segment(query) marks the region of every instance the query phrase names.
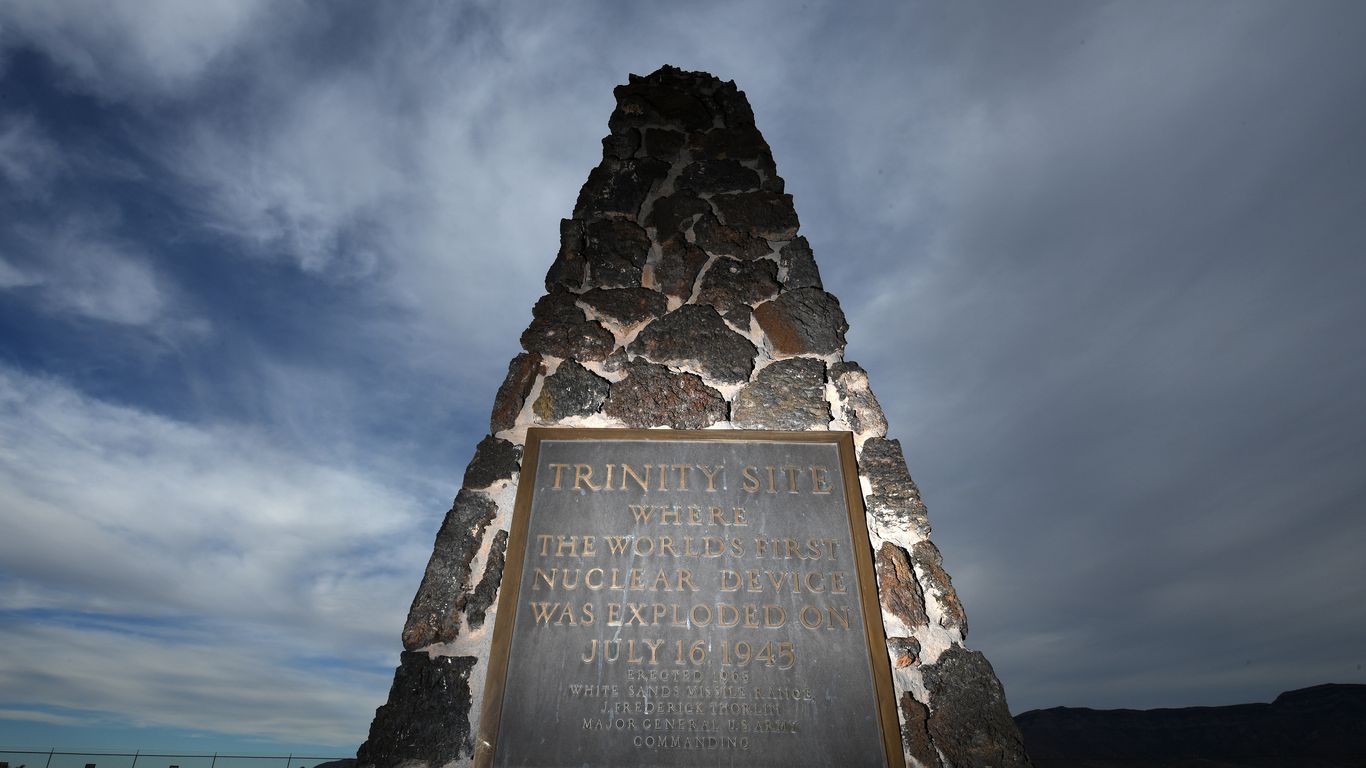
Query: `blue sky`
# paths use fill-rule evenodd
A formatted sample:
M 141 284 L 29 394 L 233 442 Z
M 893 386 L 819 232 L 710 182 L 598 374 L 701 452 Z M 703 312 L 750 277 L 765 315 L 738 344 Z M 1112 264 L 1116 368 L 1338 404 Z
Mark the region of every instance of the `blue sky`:
M 1326 682 L 1366 682 L 1366 569 L 1359 554 L 1366 486 L 1366 99 L 1366 7 L 1354 2 L 956 3 L 273 3 L 251 0 L 24 3 L 0 1 L 0 648 L 0 745 L 350 753 L 363 737 L 398 660 L 400 628 L 440 523 L 557 248 L 558 225 L 599 156 L 615 85 L 667 63 L 733 78 L 749 97 L 824 273 L 850 319 L 848 357 L 865 365 L 929 505 L 937 542 L 969 612 L 969 644 L 989 654 L 1015 711 L 1052 705 L 1152 707 L 1267 700 L 1281 690 Z

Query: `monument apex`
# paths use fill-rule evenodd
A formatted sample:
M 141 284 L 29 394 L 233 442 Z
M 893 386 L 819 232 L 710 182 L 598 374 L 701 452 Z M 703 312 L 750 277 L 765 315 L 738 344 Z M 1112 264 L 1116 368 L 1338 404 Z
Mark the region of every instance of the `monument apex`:
M 667 67 L 618 87 L 601 160 L 578 195 L 521 344 L 493 403 L 490 424 L 440 530 L 401 636 L 405 648 L 387 702 L 380 707 L 357 759 L 378 768 L 482 764 L 771 765 L 869 764 L 949 767 L 1029 765 L 999 682 L 983 654 L 966 649 L 967 619 L 935 544 L 924 505 L 862 367 L 843 359 L 847 322 L 838 300 L 825 290 L 792 202 L 743 92 L 711 75 Z M 572 657 L 559 638 L 576 638 Z

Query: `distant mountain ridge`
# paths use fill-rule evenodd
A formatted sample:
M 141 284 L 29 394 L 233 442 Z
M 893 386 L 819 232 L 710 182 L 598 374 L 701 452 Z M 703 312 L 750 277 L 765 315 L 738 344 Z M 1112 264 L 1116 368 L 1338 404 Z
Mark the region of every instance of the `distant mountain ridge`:
M 1366 685 L 1326 684 L 1282 693 L 1271 703 L 1141 710 L 1103 710 L 1063 707 L 1028 711 L 1014 717 L 1035 768 L 1339 768 L 1366 768 Z

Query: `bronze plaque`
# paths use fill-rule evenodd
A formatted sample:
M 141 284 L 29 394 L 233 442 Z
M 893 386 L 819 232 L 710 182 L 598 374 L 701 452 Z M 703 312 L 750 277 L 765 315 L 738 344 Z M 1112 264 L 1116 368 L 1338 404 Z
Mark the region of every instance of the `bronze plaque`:
M 528 434 L 490 660 L 475 764 L 483 766 L 900 766 L 904 765 L 852 440 L 849 433 L 574 429 L 531 429 Z

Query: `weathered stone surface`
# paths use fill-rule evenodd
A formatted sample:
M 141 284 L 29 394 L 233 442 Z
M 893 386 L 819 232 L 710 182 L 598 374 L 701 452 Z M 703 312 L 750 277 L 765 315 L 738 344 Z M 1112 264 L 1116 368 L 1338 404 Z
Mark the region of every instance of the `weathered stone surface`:
M 402 639 L 405 648 L 411 650 L 455 639 L 459 630 L 459 617 L 456 611 L 458 600 L 466 588 L 470 564 L 479 545 L 483 530 L 496 514 L 496 505 L 486 494 L 462 488 L 444 519 L 435 541 L 433 552 L 409 612 Z
M 639 333 L 630 347 L 631 353 L 643 356 L 652 361 L 697 370 L 709 379 L 735 383 L 747 381 L 753 368 L 757 350 L 751 342 L 728 327 L 714 308 L 708 305 L 690 304 L 681 307 L 652 322 Z
M 548 270 L 545 280 L 546 291 L 554 291 L 559 285 L 575 291 L 582 287 L 587 275 L 587 265 L 583 254 L 584 222 L 576 219 L 562 219 L 560 223 L 560 247 L 556 259 Z
M 679 235 L 689 227 L 693 218 L 700 214 L 710 214 L 711 208 L 706 202 L 693 195 L 686 189 L 667 196 L 661 197 L 655 200 L 649 213 L 646 218 L 646 225 L 655 229 L 657 238 L 662 242 Z
M 782 293 L 778 298 L 755 307 L 755 314 L 772 347 L 777 353 L 787 355 L 812 354 L 825 355 L 840 351 L 844 346 L 848 324 L 836 298 L 829 294 L 815 288 L 803 288 Z
M 774 362 L 759 371 L 754 381 L 748 384 L 734 397 L 731 420 L 737 427 L 751 429 L 798 430 L 827 427 L 830 419 L 829 407 L 824 395 L 825 367 L 823 361 L 807 358 L 793 358 Z
M 609 120 L 609 125 L 613 130 L 622 125 L 634 125 L 650 123 L 676 126 L 688 131 L 701 130 L 713 126 L 713 118 L 703 101 L 693 94 L 676 88 L 671 84 L 652 75 L 615 88 L 614 93 L 618 102 L 618 107 Z
M 663 161 L 671 163 L 678 154 L 685 142 L 685 134 L 678 131 L 652 127 L 644 129 L 644 150 L 647 155 Z
M 1004 692 L 989 662 L 981 653 L 953 645 L 939 656 L 935 663 L 923 667 L 924 680 L 932 708 L 928 720 L 928 730 L 934 744 L 954 767 L 1026 768 L 1030 765 L 1020 734 L 1009 712 Z
M 755 163 L 762 179 L 761 189 L 765 191 L 780 195 L 785 192 L 785 182 L 777 173 L 776 166 L 770 154 L 762 154 Z
M 780 288 L 776 279 L 777 267 L 772 260 L 744 261 L 722 257 L 713 262 L 703 277 L 700 287 L 703 294 L 713 289 L 724 289 L 732 292 L 745 304 L 752 305 L 762 302 L 776 295 Z
M 834 385 L 841 404 L 841 413 L 851 430 L 857 434 L 866 433 L 876 437 L 884 437 L 887 432 L 887 421 L 878 401 L 870 388 L 867 374 L 856 362 L 839 362 L 830 367 L 830 380 Z
M 752 237 L 740 229 L 723 225 L 711 214 L 707 213 L 698 219 L 693 225 L 694 243 L 710 253 L 746 260 L 761 259 L 772 252 L 768 243 L 761 239 Z
M 686 301 L 691 297 L 698 274 L 708 261 L 708 256 L 702 249 L 681 239 L 681 237 L 664 241 L 661 245 L 661 258 L 653 269 L 654 282 L 659 291 Z
M 823 288 L 813 253 L 806 238 L 798 236 L 782 248 L 779 253 L 779 263 L 782 269 L 782 285 L 788 290 L 807 287 L 819 289 Z
M 626 159 L 632 157 L 640 147 L 641 141 L 641 134 L 635 127 L 628 127 L 619 132 L 610 134 L 602 140 L 604 152 L 604 157 L 611 157 L 619 159 Z
M 912 530 L 922 536 L 929 535 L 930 529 L 926 508 L 920 497 L 919 491 L 908 472 L 899 440 L 871 438 L 864 443 L 858 460 L 860 473 L 869 478 L 870 492 L 865 499 L 868 511 L 883 527 L 894 530 Z
M 597 322 L 589 321 L 584 312 L 576 303 L 576 295 L 557 289 L 541 298 L 533 308 L 533 320 L 521 337 L 521 345 L 528 351 L 563 358 L 583 360 L 604 360 L 616 345 L 614 336 Z
M 537 377 L 543 371 L 541 356 L 535 353 L 523 352 L 514 357 L 509 363 L 507 375 L 497 391 L 490 419 L 490 432 L 494 433 L 514 427 L 516 419 Z
M 505 562 L 508 534 L 506 530 L 499 530 L 491 543 L 485 571 L 478 584 L 473 591 L 462 597 L 462 606 L 469 625 L 473 630 L 483 625 L 488 610 L 492 605 L 500 585 Z
M 656 291 L 644 288 L 600 289 L 596 288 L 579 295 L 579 301 L 589 306 L 599 315 L 621 325 L 630 326 L 663 315 L 667 308 L 667 301 L 664 295 Z
M 550 423 L 574 416 L 586 416 L 597 412 L 606 398 L 609 390 L 609 382 L 585 368 L 574 360 L 563 360 L 556 371 L 544 380 L 539 396 L 533 404 L 533 411 L 541 422 Z
M 726 418 L 726 403 L 720 393 L 705 384 L 700 377 L 693 374 L 671 372 L 667 367 L 638 360 L 626 364 L 627 373 L 624 379 L 611 385 L 611 391 L 604 408 L 605 414 L 635 428 L 665 426 L 680 429 L 701 429 Z
M 476 448 L 475 454 L 464 475 L 464 487 L 472 489 L 486 488 L 499 480 L 509 479 L 520 470 L 521 447 L 506 440 L 489 435 L 482 439 Z
M 921 647 L 919 641 L 912 637 L 905 637 L 897 636 L 887 638 L 888 647 L 893 659 L 894 668 L 901 669 L 915 664 L 918 660 Z
M 473 745 L 469 716 L 472 698 L 469 683 L 469 675 L 477 660 L 472 657 L 429 657 L 427 653 L 410 651 L 402 654 L 386 704 L 379 707 L 371 726 L 368 740 L 360 746 L 357 755 L 357 766 L 396 766 L 406 761 L 418 761 L 434 767 L 473 755 Z
M 588 269 L 585 286 L 608 287 L 640 287 L 642 270 L 649 256 L 650 240 L 644 229 L 634 223 L 616 220 L 589 221 L 585 226 L 582 250 Z
M 752 309 L 737 292 L 724 288 L 709 288 L 699 291 L 696 299 L 697 303 L 709 304 L 733 327 L 742 332 L 748 333 L 750 329 L 750 319 L 752 315 Z
M 910 557 L 919 570 L 918 576 L 926 593 L 937 593 L 939 606 L 941 610 L 940 625 L 949 629 L 957 629 L 965 640 L 968 634 L 968 625 L 965 613 L 949 576 L 942 566 L 942 556 L 933 543 L 928 540 L 922 540 L 913 545 Z
M 668 174 L 668 164 L 653 158 L 634 158 L 623 160 L 613 157 L 607 157 L 590 173 L 587 181 L 581 190 L 575 207 L 574 219 L 586 219 L 597 217 L 622 217 L 633 220 L 638 215 L 641 205 L 652 188 Z
M 902 730 L 903 744 L 909 756 L 920 763 L 925 768 L 942 768 L 942 763 L 931 741 L 928 728 L 929 709 L 923 704 L 915 700 L 911 693 L 908 691 L 903 693 L 900 702 L 904 723 Z
M 742 165 L 737 160 L 708 158 L 695 161 L 683 169 L 675 183 L 676 188 L 693 190 L 700 195 L 710 195 L 724 193 L 758 190 L 760 178 L 754 170 Z
M 898 618 L 910 629 L 927 625 L 929 620 L 925 610 L 924 597 L 907 552 L 891 542 L 884 542 L 876 555 L 876 570 L 879 587 L 880 601 L 884 611 Z
M 692 157 L 729 158 L 739 160 L 752 160 L 767 156 L 772 163 L 769 146 L 758 131 L 752 128 L 731 128 L 727 127 L 690 135 L 687 141 Z
M 733 82 L 724 82 L 716 90 L 712 96 L 712 100 L 718 105 L 724 125 L 729 128 L 753 128 L 755 124 L 753 112 L 743 92 L 738 90 Z
M 751 235 L 770 240 L 790 240 L 796 235 L 799 225 L 790 195 L 761 190 L 757 191 L 715 195 L 709 199 L 724 224 L 745 229 Z

